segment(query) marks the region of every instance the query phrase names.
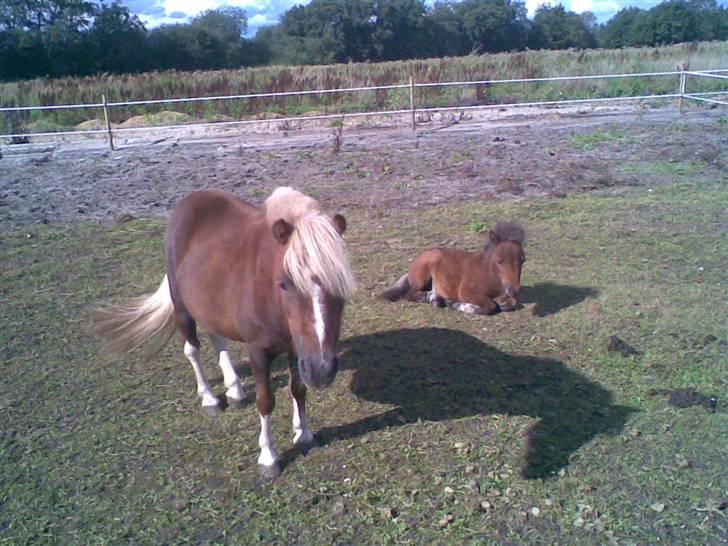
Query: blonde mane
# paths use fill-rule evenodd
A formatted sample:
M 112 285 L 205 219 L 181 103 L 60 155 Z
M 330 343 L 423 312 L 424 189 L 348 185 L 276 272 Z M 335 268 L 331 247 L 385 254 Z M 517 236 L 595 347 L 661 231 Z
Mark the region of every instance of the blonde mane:
M 346 298 L 355 290 L 356 283 L 350 264 L 345 244 L 330 218 L 322 212 L 317 201 L 289 187 L 279 187 L 265 200 L 265 211 L 267 223 L 271 225 L 280 218 L 294 226 L 283 260 L 283 268 L 291 278 L 297 289 L 303 292 L 312 293 L 315 286 L 314 277 L 324 290 L 335 296 Z

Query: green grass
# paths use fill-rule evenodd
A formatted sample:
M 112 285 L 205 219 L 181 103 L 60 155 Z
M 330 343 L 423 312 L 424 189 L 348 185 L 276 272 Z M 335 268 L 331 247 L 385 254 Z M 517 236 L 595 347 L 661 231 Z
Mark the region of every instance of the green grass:
M 256 476 L 258 420 L 253 405 L 211 419 L 198 406 L 193 375 L 176 340 L 154 360 L 101 354 L 86 330 L 88 306 L 153 290 L 162 274 L 162 223 L 141 220 L 119 226 L 85 225 L 10 230 L 0 234 L 0 343 L 4 348 L 0 389 L 0 544 L 175 544 L 179 543 L 284 544 L 465 544 L 719 544 L 726 538 L 726 510 L 717 508 L 728 498 L 726 389 L 728 372 L 725 323 L 728 251 L 725 183 L 693 183 L 689 173 L 682 180 L 653 189 L 632 188 L 613 196 L 589 195 L 552 200 L 444 205 L 412 211 L 349 212 L 348 241 L 361 287 L 347 308 L 342 339 L 342 371 L 331 389 L 309 393 L 309 416 L 323 448 L 305 458 L 290 449 L 290 404 L 284 363 L 277 363 L 273 376 L 279 404 L 274 414 L 274 433 L 285 464 L 282 477 L 269 484 Z M 447 240 L 475 249 L 496 219 L 519 219 L 529 231 L 522 310 L 490 317 L 475 317 L 414 304 L 381 302 L 371 296 L 399 277 L 415 250 Z M 658 390 L 688 386 L 720 398 L 717 414 L 698 407 L 675 409 Z M 628 359 L 606 351 L 607 337 L 615 334 L 644 353 Z M 224 390 L 209 347 L 203 352 L 216 392 Z M 249 400 L 253 380 L 243 366 Z
M 571 144 L 574 149 L 585 151 L 592 151 L 608 144 L 623 144 L 621 145 L 631 144 L 634 140 L 633 136 L 614 130 L 607 131 L 598 131 L 590 133 L 575 135 L 571 136 Z

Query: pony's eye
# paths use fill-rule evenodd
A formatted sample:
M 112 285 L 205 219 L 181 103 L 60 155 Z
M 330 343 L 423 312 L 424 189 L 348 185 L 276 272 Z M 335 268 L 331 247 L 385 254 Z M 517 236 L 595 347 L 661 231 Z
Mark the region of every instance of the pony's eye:
M 287 291 L 289 287 L 287 283 L 284 281 L 280 281 L 278 284 L 278 286 L 281 290 L 286 291 Z

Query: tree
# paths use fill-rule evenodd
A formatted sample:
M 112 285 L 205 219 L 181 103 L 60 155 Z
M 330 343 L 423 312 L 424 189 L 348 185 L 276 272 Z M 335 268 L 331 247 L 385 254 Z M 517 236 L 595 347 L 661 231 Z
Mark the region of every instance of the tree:
M 435 55 L 440 57 L 447 56 L 458 56 L 467 55 L 471 50 L 471 45 L 466 42 L 461 18 L 455 11 L 455 3 L 446 0 L 444 1 L 436 1 L 427 18 L 429 29 L 427 34 L 431 41 L 431 45 Z
M 461 22 L 463 33 L 472 50 L 477 51 L 498 52 L 521 49 L 525 46 L 528 26 L 525 4 L 521 2 L 508 0 L 465 0 L 454 6 L 455 13 Z
M 604 47 L 613 48 L 617 48 L 641 45 L 652 45 L 653 41 L 652 33 L 648 29 L 646 12 L 638 8 L 630 7 L 621 10 L 601 28 L 602 42 Z
M 285 43 L 278 50 L 286 55 L 285 61 L 303 55 L 305 64 L 319 64 L 336 62 L 363 61 L 373 57 L 372 36 L 376 15 L 373 0 L 314 0 L 306 6 L 296 6 L 285 13 L 281 20 L 279 37 L 283 36 Z
M 376 56 L 376 60 L 391 60 L 408 59 L 428 56 L 434 50 L 430 46 L 429 38 L 426 33 L 426 11 L 424 0 L 380 0 L 375 4 L 374 26 L 372 36 L 372 43 Z
M 580 15 L 564 9 L 562 5 L 553 6 L 547 5 L 542 5 L 536 11 L 528 42 L 530 48 L 538 49 L 596 48 L 596 39 L 594 31 L 594 15 L 589 12 Z
M 127 73 L 138 72 L 147 69 L 149 60 L 146 44 L 147 32 L 142 22 L 125 7 L 115 3 L 110 6 L 102 5 L 96 14 L 88 38 L 93 51 L 93 72 Z

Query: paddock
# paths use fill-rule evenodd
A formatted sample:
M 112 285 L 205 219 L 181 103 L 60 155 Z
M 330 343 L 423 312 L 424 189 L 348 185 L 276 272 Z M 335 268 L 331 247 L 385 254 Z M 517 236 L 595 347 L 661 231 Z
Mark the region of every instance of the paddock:
M 329 131 L 255 139 L 130 141 L 113 152 L 77 145 L 3 147 L 0 162 L 0 340 L 4 349 L 0 387 L 0 534 L 11 543 L 408 543 L 650 543 L 721 544 L 728 528 L 727 418 L 728 340 L 726 336 L 728 119 L 722 110 L 636 112 L 620 110 L 606 114 L 550 115 L 485 125 L 463 122 L 416 133 L 395 129 L 344 132 L 341 150 L 333 152 Z M 285 359 L 276 362 L 272 379 L 279 403 L 273 419 L 284 472 L 272 482 L 259 477 L 255 465 L 259 421 L 251 395 L 253 382 L 242 346 L 233 349 L 248 398 L 243 408 L 211 418 L 199 410 L 193 376 L 175 341 L 153 360 L 104 354 L 88 332 L 87 309 L 111 296 L 119 300 L 155 289 L 163 270 L 163 229 L 169 208 L 190 190 L 215 187 L 259 203 L 278 185 L 294 185 L 348 218 L 346 237 L 359 288 L 344 312 L 340 374 L 329 390 L 309 391 L 310 426 L 323 448 L 303 457 L 289 444 L 290 410 Z M 407 302 L 389 303 L 376 299 L 420 249 L 443 244 L 475 250 L 497 220 L 518 220 L 528 232 L 519 311 L 482 317 Z M 717 408 L 676 403 L 676 388 L 718 397 Z M 202 354 L 215 393 L 225 392 L 212 350 Z M 640 352 L 626 357 L 607 348 L 614 334 Z

